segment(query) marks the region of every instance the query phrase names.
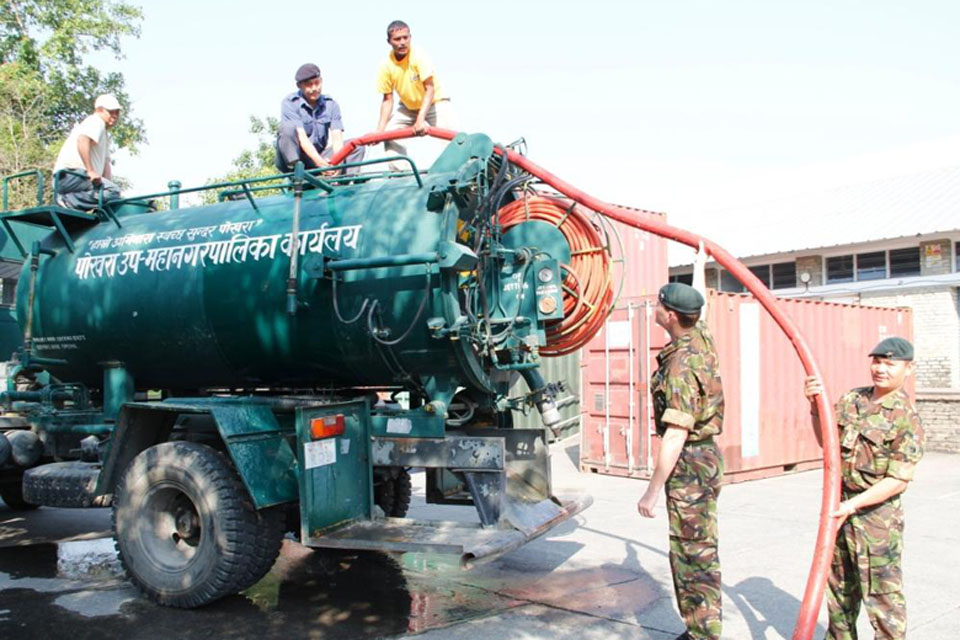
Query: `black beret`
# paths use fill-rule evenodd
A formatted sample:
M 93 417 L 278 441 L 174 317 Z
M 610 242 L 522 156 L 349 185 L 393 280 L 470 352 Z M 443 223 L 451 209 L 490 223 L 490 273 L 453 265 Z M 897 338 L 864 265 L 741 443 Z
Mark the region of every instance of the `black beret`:
M 321 75 L 319 67 L 312 63 L 306 63 L 299 67 L 295 75 L 296 83 L 300 83 L 320 76 Z
M 704 299 L 700 292 L 688 285 L 676 282 L 664 285 L 659 291 L 658 299 L 662 305 L 680 313 L 687 314 L 693 314 L 699 312 L 704 304 Z
M 912 344 L 905 339 L 898 337 L 891 337 L 883 340 L 875 346 L 869 355 L 881 357 L 896 360 L 912 361 L 914 358 L 914 349 Z

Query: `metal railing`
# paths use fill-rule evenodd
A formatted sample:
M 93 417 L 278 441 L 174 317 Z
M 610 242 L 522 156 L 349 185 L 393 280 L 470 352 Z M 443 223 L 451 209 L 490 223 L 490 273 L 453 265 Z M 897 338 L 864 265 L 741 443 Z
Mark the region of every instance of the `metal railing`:
M 2 180 L 2 211 L 7 211 L 9 207 L 9 186 L 12 181 L 29 176 L 36 176 L 37 184 L 37 206 L 41 206 L 43 202 L 44 192 L 44 180 L 43 173 L 38 169 L 31 169 L 19 173 L 4 177 Z

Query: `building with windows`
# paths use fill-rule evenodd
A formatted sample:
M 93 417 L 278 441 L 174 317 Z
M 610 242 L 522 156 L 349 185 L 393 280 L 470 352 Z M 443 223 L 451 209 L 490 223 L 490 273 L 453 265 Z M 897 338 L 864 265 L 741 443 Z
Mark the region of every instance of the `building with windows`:
M 753 273 L 776 294 L 785 297 L 810 298 L 866 305 L 912 307 L 914 314 L 917 404 L 926 427 L 930 449 L 960 451 L 960 262 L 960 166 L 956 166 L 715 213 L 703 233 L 740 257 Z M 707 263 L 707 286 L 734 293 L 744 289 L 730 274 L 713 263 Z M 671 281 L 691 281 L 692 264 L 676 264 L 670 268 Z

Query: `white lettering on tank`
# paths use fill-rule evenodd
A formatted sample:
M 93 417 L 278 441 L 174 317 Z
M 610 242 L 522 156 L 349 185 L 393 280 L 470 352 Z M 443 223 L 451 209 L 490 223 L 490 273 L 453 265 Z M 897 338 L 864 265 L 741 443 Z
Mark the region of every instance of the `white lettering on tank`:
M 261 221 L 257 220 L 238 223 L 225 223 L 221 225 L 145 234 L 131 234 L 117 238 L 105 238 L 92 241 L 87 248 L 94 249 L 128 247 L 155 241 L 177 240 L 185 237 L 189 241 L 212 237 L 215 232 L 234 233 L 230 238 L 184 244 L 93 255 L 88 251 L 78 258 L 74 270 L 75 275 L 81 280 L 138 274 L 141 268 L 151 272 L 178 270 L 185 268 L 275 259 L 278 251 L 287 256 L 291 254 L 292 237 L 291 233 L 260 236 L 250 236 L 243 234 Z M 362 225 L 330 227 L 325 223 L 317 229 L 302 231 L 298 234 L 298 254 L 302 256 L 327 252 L 335 254 L 343 247 L 356 249 Z

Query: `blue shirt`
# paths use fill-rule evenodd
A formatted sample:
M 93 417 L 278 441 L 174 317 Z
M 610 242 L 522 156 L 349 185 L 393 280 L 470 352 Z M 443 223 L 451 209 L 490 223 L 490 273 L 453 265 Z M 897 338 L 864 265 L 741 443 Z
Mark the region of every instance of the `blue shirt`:
M 327 144 L 330 129 L 343 131 L 340 106 L 331 98 L 322 94 L 318 99 L 315 107 L 311 107 L 299 90 L 283 99 L 281 106 L 281 121 L 293 121 L 303 128 L 306 134 L 318 151 L 323 151 Z

